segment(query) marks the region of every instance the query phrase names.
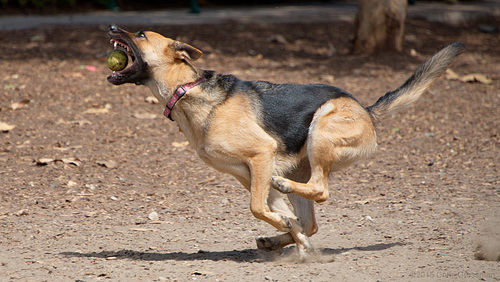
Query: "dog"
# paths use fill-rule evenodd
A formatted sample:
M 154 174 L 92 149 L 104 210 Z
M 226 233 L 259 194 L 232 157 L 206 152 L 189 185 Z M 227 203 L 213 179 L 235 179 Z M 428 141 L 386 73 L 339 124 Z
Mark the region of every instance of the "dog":
M 148 86 L 165 109 L 164 115 L 176 122 L 201 159 L 219 171 L 233 175 L 250 193 L 250 210 L 255 217 L 270 224 L 283 233 L 277 236 L 256 238 L 257 248 L 268 251 L 277 250 L 294 243 L 302 258 L 313 250 L 309 238 L 319 230 L 315 219 L 314 202 L 325 202 L 329 198 L 328 181 L 329 174 L 347 167 L 356 161 L 371 156 L 377 146 L 376 125 L 386 116 L 415 102 L 436 78 L 444 72 L 453 59 L 465 50 L 465 46 L 458 42 L 445 47 L 427 61 L 400 87 L 383 95 L 372 106 L 364 107 L 350 94 L 336 87 L 322 84 L 276 84 L 264 81 L 245 81 L 233 76 L 195 68 L 192 62 L 200 58 L 202 52 L 191 45 L 170 39 L 152 31 L 142 31 L 131 33 L 112 25 L 107 32 L 115 48 L 127 49 L 132 61 L 131 65 L 122 71 L 113 73 L 107 78 L 110 83 L 117 85 L 131 83 Z M 294 210 L 287 205 L 282 194 L 286 194 Z

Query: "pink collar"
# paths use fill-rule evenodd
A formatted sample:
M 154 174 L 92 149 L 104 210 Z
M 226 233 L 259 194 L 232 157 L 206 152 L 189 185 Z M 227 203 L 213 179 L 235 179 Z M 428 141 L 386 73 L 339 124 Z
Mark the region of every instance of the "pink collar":
M 188 83 L 176 89 L 170 100 L 166 105 L 165 112 L 164 110 L 164 115 L 173 121 L 172 117 L 171 116 L 171 112 L 173 108 L 179 99 L 184 96 L 187 92 L 188 91 L 206 80 L 206 79 L 207 78 L 203 77 L 194 82 Z

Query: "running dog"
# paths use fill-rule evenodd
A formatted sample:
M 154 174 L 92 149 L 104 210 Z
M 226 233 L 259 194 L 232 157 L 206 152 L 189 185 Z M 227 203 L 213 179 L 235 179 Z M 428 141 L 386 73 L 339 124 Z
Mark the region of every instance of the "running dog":
M 202 55 L 201 51 L 185 43 L 173 40 L 151 31 L 128 32 L 115 26 L 110 26 L 108 32 L 114 46 L 127 50 L 132 60 L 131 65 L 122 71 L 113 73 L 107 78 L 110 83 L 117 85 L 132 83 L 149 87 L 155 96 L 165 108 L 164 115 L 176 122 L 201 159 L 218 170 L 233 175 L 250 193 L 250 210 L 255 217 L 265 221 L 284 233 L 273 237 L 260 237 L 256 239 L 258 248 L 268 251 L 279 249 L 295 242 L 300 255 L 305 255 L 313 249 L 308 238 L 318 231 L 314 210 L 314 202 L 324 202 L 329 198 L 328 179 L 330 173 L 345 168 L 356 161 L 370 156 L 377 146 L 376 125 L 383 117 L 416 101 L 429 86 L 466 47 L 461 43 L 454 43 L 444 48 L 423 64 L 403 85 L 379 98 L 372 106 L 364 107 L 350 94 L 336 87 L 319 84 L 298 85 L 294 84 L 276 84 L 264 81 L 243 81 L 232 75 L 224 75 L 211 71 L 197 69 L 191 64 Z M 282 193 L 287 195 L 293 207 L 293 212 L 285 202 Z

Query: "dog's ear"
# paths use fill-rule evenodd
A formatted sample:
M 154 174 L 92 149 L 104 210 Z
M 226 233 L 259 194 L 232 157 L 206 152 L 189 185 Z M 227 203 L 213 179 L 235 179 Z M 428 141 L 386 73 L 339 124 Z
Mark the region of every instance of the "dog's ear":
M 201 57 L 202 53 L 201 51 L 187 44 L 176 41 L 176 42 L 173 43 L 172 47 L 174 51 L 175 51 L 179 59 L 188 59 L 193 61 L 196 60 Z

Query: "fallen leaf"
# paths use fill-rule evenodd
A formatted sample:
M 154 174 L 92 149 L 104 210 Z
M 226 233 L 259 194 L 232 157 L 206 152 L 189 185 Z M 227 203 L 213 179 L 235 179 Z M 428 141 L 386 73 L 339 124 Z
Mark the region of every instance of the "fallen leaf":
M 371 216 L 367 215 L 365 218 L 365 220 L 367 220 L 371 222 L 374 222 L 373 218 Z
M 85 125 L 91 125 L 91 122 L 86 120 L 73 120 L 75 121 L 70 121 L 67 123 L 76 124 L 80 126 Z
M 45 34 L 41 33 L 39 33 L 35 35 L 30 37 L 30 41 L 33 42 L 43 42 L 47 39 L 46 38 Z
M 208 178 L 202 181 L 200 181 L 196 184 L 204 184 L 212 182 L 218 179 L 214 176 L 209 178 Z
M 158 116 L 156 114 L 148 113 L 134 113 L 133 116 L 134 117 L 138 119 L 154 119 Z
M 116 162 L 112 160 L 107 160 L 109 161 L 97 161 L 97 164 L 108 168 L 115 168 L 117 167 L 117 163 Z
M 29 103 L 30 103 L 30 100 L 29 99 L 25 99 L 19 102 L 14 102 L 16 103 L 11 104 L 11 106 L 10 106 L 12 110 L 16 110 L 17 109 L 22 108 Z
M 81 166 L 81 161 L 79 159 L 73 158 L 65 158 L 61 159 L 61 161 L 66 164 L 69 164 L 74 165 L 78 167 Z
M 150 231 L 157 231 L 154 229 L 140 228 L 135 228 L 131 230 L 136 231 L 145 231 L 143 232 Z
M 22 209 L 14 213 L 14 215 L 19 216 L 24 216 L 29 214 L 29 213 L 26 209 Z
M 81 166 L 81 162 L 79 159 L 75 158 L 65 158 L 61 159 L 49 158 L 41 158 L 37 160 L 36 159 L 36 164 L 42 166 L 47 165 L 50 163 L 60 161 L 66 164 L 69 164 L 77 166 Z
M 36 159 L 36 164 L 41 166 L 46 165 L 52 162 L 54 162 L 57 160 L 53 158 L 41 158 L 37 160 Z
M 479 82 L 485 84 L 490 84 L 492 83 L 492 79 L 488 78 L 485 74 L 477 73 L 469 74 L 461 76 L 453 71 L 449 69 L 448 69 L 445 74 L 445 78 L 449 80 L 458 80 L 465 83 L 470 82 Z
M 492 82 L 492 80 L 485 75 L 484 74 L 476 73 L 475 74 L 471 74 L 462 76 L 460 80 L 463 82 L 479 82 L 485 84 L 491 84 Z
M 150 224 L 162 224 L 166 222 L 158 220 L 157 220 L 153 220 L 148 223 Z
M 16 127 L 16 125 L 12 125 L 2 122 L 0 122 L 0 132 L 7 132 L 11 130 Z
M 459 201 L 473 201 L 474 199 L 475 198 L 461 197 L 457 197 L 459 198 L 455 198 L 454 200 Z
M 109 112 L 110 111 L 106 108 L 90 108 L 86 110 L 82 113 L 91 114 L 105 114 Z
M 196 271 L 192 273 L 192 275 L 205 276 L 207 276 L 208 277 L 213 275 L 215 273 L 208 271 Z M 268 280 L 273 280 L 274 282 L 274 280 L 278 281 L 275 279 L 265 279 Z M 266 278 L 270 278 L 268 277 L 266 276 Z
M 80 145 L 75 145 L 77 146 L 63 147 L 55 147 L 54 149 L 62 151 L 73 150 L 78 149 L 84 147 Z
M 159 103 L 158 99 L 156 97 L 152 96 L 149 96 L 145 98 L 145 101 L 152 104 L 156 104 Z
M 273 43 L 282 44 L 287 44 L 288 42 L 288 41 L 283 35 L 279 34 L 276 34 L 269 37 L 268 37 L 266 41 Z
M 66 78 L 82 78 L 84 77 L 82 73 L 78 72 L 74 72 L 70 73 L 63 73 L 62 76 Z
M 459 80 L 460 78 L 460 76 L 452 70 L 451 69 L 447 69 L 445 73 L 445 78 L 448 80 Z
M 183 141 L 185 142 L 172 142 L 172 146 L 176 148 L 183 148 L 187 147 L 189 143 L 188 141 Z

